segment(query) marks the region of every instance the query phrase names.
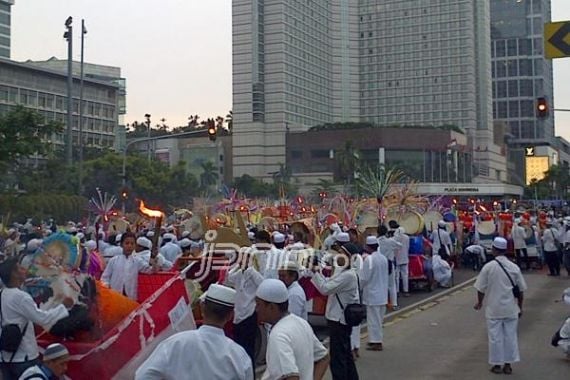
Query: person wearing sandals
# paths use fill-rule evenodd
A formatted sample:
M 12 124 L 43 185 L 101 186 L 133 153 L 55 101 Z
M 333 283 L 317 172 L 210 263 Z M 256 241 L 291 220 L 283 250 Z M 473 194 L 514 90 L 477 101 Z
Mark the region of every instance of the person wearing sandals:
M 474 286 L 477 290 L 477 302 L 474 306 L 475 310 L 481 310 L 484 299 L 486 302 L 485 315 L 486 319 L 489 343 L 489 362 L 491 366 L 491 372 L 498 374 L 500 373 L 511 374 L 512 370 L 511 364 L 520 361 L 517 332 L 518 320 L 522 315 L 523 295 L 527 288 L 526 284 L 519 267 L 505 256 L 507 249 L 507 240 L 501 237 L 496 237 L 493 242 L 492 249 L 495 259 L 485 265 L 478 276 Z

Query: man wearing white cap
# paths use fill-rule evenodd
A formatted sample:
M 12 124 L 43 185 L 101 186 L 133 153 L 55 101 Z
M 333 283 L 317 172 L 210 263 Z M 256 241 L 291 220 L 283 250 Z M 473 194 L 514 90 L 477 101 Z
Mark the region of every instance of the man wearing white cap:
M 393 309 L 398 309 L 398 301 L 396 284 L 395 277 L 395 253 L 401 248 L 401 244 L 393 238 L 389 238 L 387 235 L 388 231 L 387 227 L 383 225 L 379 225 L 377 229 L 379 237 L 378 238 L 379 251 L 387 258 L 389 270 L 389 299 Z
M 253 251 L 248 249 L 241 252 L 243 256 L 241 262 L 237 262 L 229 271 L 226 280 L 227 284 L 233 286 L 236 291 L 234 316 L 233 320 L 234 326 L 234 341 L 244 348 L 250 358 L 253 367 L 255 370 L 255 339 L 258 329 L 258 324 L 257 315 L 255 311 L 255 292 L 263 280 L 263 276 L 252 266 L 252 259 Z
M 65 346 L 59 343 L 55 343 L 48 346 L 44 352 L 43 356 L 42 363 L 29 368 L 20 376 L 19 380 L 46 380 L 59 379 L 63 377 L 67 371 L 67 364 L 70 358 L 69 352 Z
M 522 225 L 524 221 L 520 218 L 515 219 L 511 234 L 512 236 L 515 251 L 518 265 L 521 266 L 521 263 L 524 262 L 526 270 L 530 269 L 530 266 L 526 241 L 527 236 L 525 228 Z
M 486 301 L 485 314 L 486 318 L 489 343 L 489 361 L 493 373 L 499 373 L 512 374 L 511 363 L 520 361 L 517 332 L 518 320 L 522 314 L 523 300 L 523 294 L 527 287 L 526 283 L 518 266 L 510 261 L 505 255 L 507 250 L 507 240 L 501 237 L 496 237 L 493 242 L 492 249 L 495 259 L 485 265 L 478 276 L 474 286 L 478 291 L 475 309 L 480 310 L 485 299 Z
M 409 297 L 409 257 L 410 237 L 405 233 L 405 229 L 396 223 L 396 228 L 394 234 L 394 240 L 401 244 L 395 252 L 395 280 L 397 293 L 400 293 L 400 279 L 402 283 L 403 297 Z
M 279 232 L 275 232 L 272 237 L 273 245 L 269 250 L 265 252 L 266 258 L 265 267 L 263 271 L 264 278 L 269 278 L 278 279 L 278 270 L 281 265 L 288 261 L 286 257 L 284 249 L 286 237 L 285 235 Z
M 326 372 L 328 361 L 327 350 L 314 334 L 309 324 L 303 319 L 288 312 L 288 304 L 289 294 L 284 283 L 275 279 L 265 279 L 256 291 L 256 307 L 260 320 L 272 325 L 269 336 L 266 355 L 267 367 L 262 379 L 267 380 L 279 379 L 320 380 Z
M 366 257 L 364 261 L 361 273 L 361 285 L 363 289 L 362 300 L 367 307 L 368 339 L 368 345 L 367 350 L 380 351 L 383 349 L 383 320 L 386 310 L 386 306 L 388 302 L 388 290 L 389 284 L 388 261 L 386 257 L 377 250 Z M 367 243 L 374 243 L 370 236 L 367 239 Z
M 140 258 L 145 262 L 149 262 L 150 258 L 151 258 L 152 242 L 148 239 L 144 237 L 139 237 L 136 242 L 136 257 Z M 173 263 L 165 258 L 162 253 L 158 253 L 156 258 L 157 262 L 157 266 L 159 270 L 164 271 L 168 271 L 172 269 Z
M 432 255 L 439 254 L 445 261 L 452 254 L 452 250 L 453 244 L 450 235 L 446 229 L 448 224 L 443 220 L 438 221 L 438 226 L 436 230 L 432 232 Z
M 203 324 L 199 329 L 178 333 L 170 337 L 160 344 L 136 372 L 135 380 L 193 379 L 203 379 L 222 380 L 226 379 L 247 380 L 254 380 L 254 373 L 251 361 L 243 348 L 225 336 L 223 329 L 227 322 L 231 320 L 236 294 L 231 288 L 216 284 L 212 284 L 201 298 L 200 306 L 203 317 Z
M 284 283 L 287 288 L 289 296 L 288 303 L 289 301 L 289 307 L 288 311 L 292 314 L 296 315 L 306 320 L 308 319 L 306 295 L 303 289 L 298 283 L 299 275 L 299 265 L 293 261 L 289 261 L 280 267 L 278 273 L 279 279 Z
M 167 233 L 163 235 L 163 241 L 166 243 L 160 248 L 160 252 L 169 262 L 174 263 L 178 257 L 182 255 L 182 250 L 179 245 L 175 244 L 176 236 L 171 233 Z
M 320 268 L 312 267 L 316 272 L 311 281 L 321 293 L 328 296 L 326 307 L 325 316 L 329 330 L 330 342 L 330 352 L 331 358 L 330 365 L 333 380 L 358 380 L 358 373 L 354 361 L 351 345 L 351 339 L 352 327 L 346 323 L 344 311 L 346 305 L 359 303 L 358 277 L 355 270 L 351 265 L 351 255 L 358 252 L 350 252 L 346 247 L 339 247 L 338 254 L 334 257 L 335 267 L 331 278 L 326 278 L 319 272 Z

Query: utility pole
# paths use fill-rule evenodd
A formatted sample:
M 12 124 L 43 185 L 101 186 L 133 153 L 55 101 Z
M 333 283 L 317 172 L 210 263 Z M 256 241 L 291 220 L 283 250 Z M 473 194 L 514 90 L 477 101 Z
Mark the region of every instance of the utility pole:
M 151 159 L 151 115 L 149 114 L 145 114 L 146 122 L 148 130 L 147 143 L 147 152 L 148 160 L 150 163 Z
M 72 155 L 72 147 L 73 143 L 72 134 L 72 118 L 73 104 L 72 100 L 73 72 L 72 62 L 73 58 L 73 32 L 72 23 L 73 19 L 69 15 L 65 23 L 67 30 L 64 34 L 64 38 L 68 41 L 68 55 L 67 100 L 67 115 L 66 138 L 66 159 L 67 165 L 71 166 L 73 158 Z
M 82 23 L 81 25 L 82 29 L 81 36 L 81 52 L 80 75 L 80 88 L 79 111 L 79 173 L 79 195 L 83 194 L 82 193 L 83 181 L 82 177 L 83 175 L 83 101 L 84 79 L 84 37 L 87 32 L 85 25 L 84 19 L 82 19 Z

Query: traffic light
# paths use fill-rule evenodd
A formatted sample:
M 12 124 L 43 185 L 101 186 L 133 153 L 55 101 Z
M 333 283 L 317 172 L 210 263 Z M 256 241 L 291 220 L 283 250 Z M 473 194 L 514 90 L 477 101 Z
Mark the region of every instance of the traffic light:
M 208 136 L 211 141 L 215 141 L 216 140 L 217 130 L 215 123 L 215 121 L 211 119 L 209 119 L 207 124 L 208 126 Z
M 546 118 L 548 117 L 549 109 L 547 99 L 543 97 L 539 97 L 537 100 L 537 106 L 536 104 L 537 113 L 537 117 L 540 118 Z

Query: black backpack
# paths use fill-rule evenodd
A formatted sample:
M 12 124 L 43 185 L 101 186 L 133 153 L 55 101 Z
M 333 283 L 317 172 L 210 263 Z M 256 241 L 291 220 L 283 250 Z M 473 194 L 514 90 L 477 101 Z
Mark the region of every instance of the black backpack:
M 20 330 L 19 324 L 13 324 L 1 325 L 0 344 L 0 350 L 13 353 L 11 358 L 10 362 L 12 361 L 21 344 L 24 335 L 28 327 L 28 323 L 26 323 L 23 330 Z M 2 301 L 1 297 L 3 290 L 0 290 L 0 320 L 4 321 L 3 320 L 2 309 Z

